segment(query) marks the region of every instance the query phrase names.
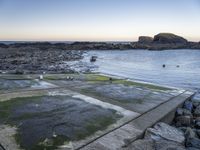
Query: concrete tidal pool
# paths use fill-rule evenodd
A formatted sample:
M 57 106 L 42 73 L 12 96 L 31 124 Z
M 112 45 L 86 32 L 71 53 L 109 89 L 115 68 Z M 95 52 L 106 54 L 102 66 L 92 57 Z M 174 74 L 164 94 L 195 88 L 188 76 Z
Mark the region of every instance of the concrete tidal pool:
M 95 74 L 66 74 L 50 75 L 44 75 L 44 80 L 37 80 L 39 75 L 13 76 L 0 75 L 0 105 L 0 143 L 7 149 L 43 150 L 44 149 L 50 150 L 55 149 L 77 149 L 82 148 L 92 142 L 122 127 L 148 111 L 167 101 L 183 92 L 183 91 L 171 88 L 138 82 Z
M 40 96 L 20 98 L 16 98 L 0 103 L 0 123 L 18 127 L 15 137 L 21 148 L 28 149 L 54 149 L 59 146 L 67 142 L 81 140 L 93 134 L 97 131 L 106 129 L 110 125 L 114 123 L 122 117 L 122 116 L 112 109 L 106 109 L 99 106 L 88 103 L 82 100 L 77 98 L 73 98 L 69 96 L 64 96 L 59 95 L 55 96 Z

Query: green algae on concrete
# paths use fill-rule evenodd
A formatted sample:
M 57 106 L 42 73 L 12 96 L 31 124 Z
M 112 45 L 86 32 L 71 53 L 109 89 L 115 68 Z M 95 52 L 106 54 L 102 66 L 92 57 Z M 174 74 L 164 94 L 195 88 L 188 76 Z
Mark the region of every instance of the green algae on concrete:
M 6 124 L 18 127 L 18 131 L 16 135 L 15 134 L 16 141 L 20 144 L 21 148 L 34 150 L 37 149 L 47 149 L 49 150 L 54 149 L 58 146 L 62 145 L 65 142 L 82 140 L 83 139 L 94 134 L 95 132 L 100 131 L 106 129 L 110 125 L 114 123 L 122 117 L 114 110 L 110 109 L 106 109 L 96 105 L 90 104 L 80 99 L 64 95 L 66 96 L 37 96 L 31 97 L 15 98 L 11 100 L 3 102 L 0 102 L 0 124 Z
M 154 85 L 155 84 L 144 83 L 132 81 L 129 81 L 125 79 L 121 79 L 113 78 L 112 76 L 112 81 L 110 81 L 110 77 L 102 75 L 96 74 L 86 74 L 86 81 L 101 82 L 109 82 L 115 84 L 122 84 L 128 86 L 135 86 L 140 87 L 147 88 L 155 90 L 172 90 L 172 89 L 165 87 Z

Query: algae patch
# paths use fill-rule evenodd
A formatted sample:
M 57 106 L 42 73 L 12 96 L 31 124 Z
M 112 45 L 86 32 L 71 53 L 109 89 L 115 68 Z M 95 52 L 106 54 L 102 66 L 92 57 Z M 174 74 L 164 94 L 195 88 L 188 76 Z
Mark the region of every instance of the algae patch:
M 19 98 L 15 98 L 4 102 L 0 102 L 0 124 L 6 124 L 18 127 L 17 134 L 15 135 L 15 139 L 23 149 L 28 149 L 35 150 L 46 149 L 50 150 L 55 148 L 67 142 L 74 141 L 78 141 L 83 139 L 94 134 L 95 132 L 100 131 L 106 129 L 110 125 L 114 123 L 122 117 L 115 110 L 102 108 L 102 107 L 88 103 L 80 99 L 65 95 L 55 96 L 39 96 Z

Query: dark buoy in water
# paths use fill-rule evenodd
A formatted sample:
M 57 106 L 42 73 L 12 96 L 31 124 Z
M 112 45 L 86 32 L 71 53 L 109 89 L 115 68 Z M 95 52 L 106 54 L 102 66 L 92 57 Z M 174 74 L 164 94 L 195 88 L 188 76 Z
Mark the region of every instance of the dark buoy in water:
M 109 81 L 112 83 L 113 80 L 110 76 Z
M 92 56 L 90 60 L 90 62 L 96 62 L 97 56 Z
M 178 65 L 175 67 L 179 68 L 181 66 Z
M 163 68 L 167 67 L 165 66 L 167 65 L 163 64 Z

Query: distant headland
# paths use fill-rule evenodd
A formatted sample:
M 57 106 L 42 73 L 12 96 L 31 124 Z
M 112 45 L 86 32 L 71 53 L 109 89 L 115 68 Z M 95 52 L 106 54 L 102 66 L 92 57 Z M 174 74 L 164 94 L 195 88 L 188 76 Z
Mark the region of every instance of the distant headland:
M 13 49 L 18 48 L 29 49 L 29 48 L 33 49 L 46 50 L 52 49 L 73 50 L 117 50 L 138 49 L 157 50 L 178 49 L 200 49 L 200 42 L 191 42 L 180 36 L 170 33 L 159 33 L 153 37 L 145 36 L 140 36 L 137 42 L 125 42 L 127 43 L 119 42 L 83 42 L 61 43 L 41 42 L 24 42 L 8 44 L 0 43 L 0 48 L 3 49 L 11 48 Z

